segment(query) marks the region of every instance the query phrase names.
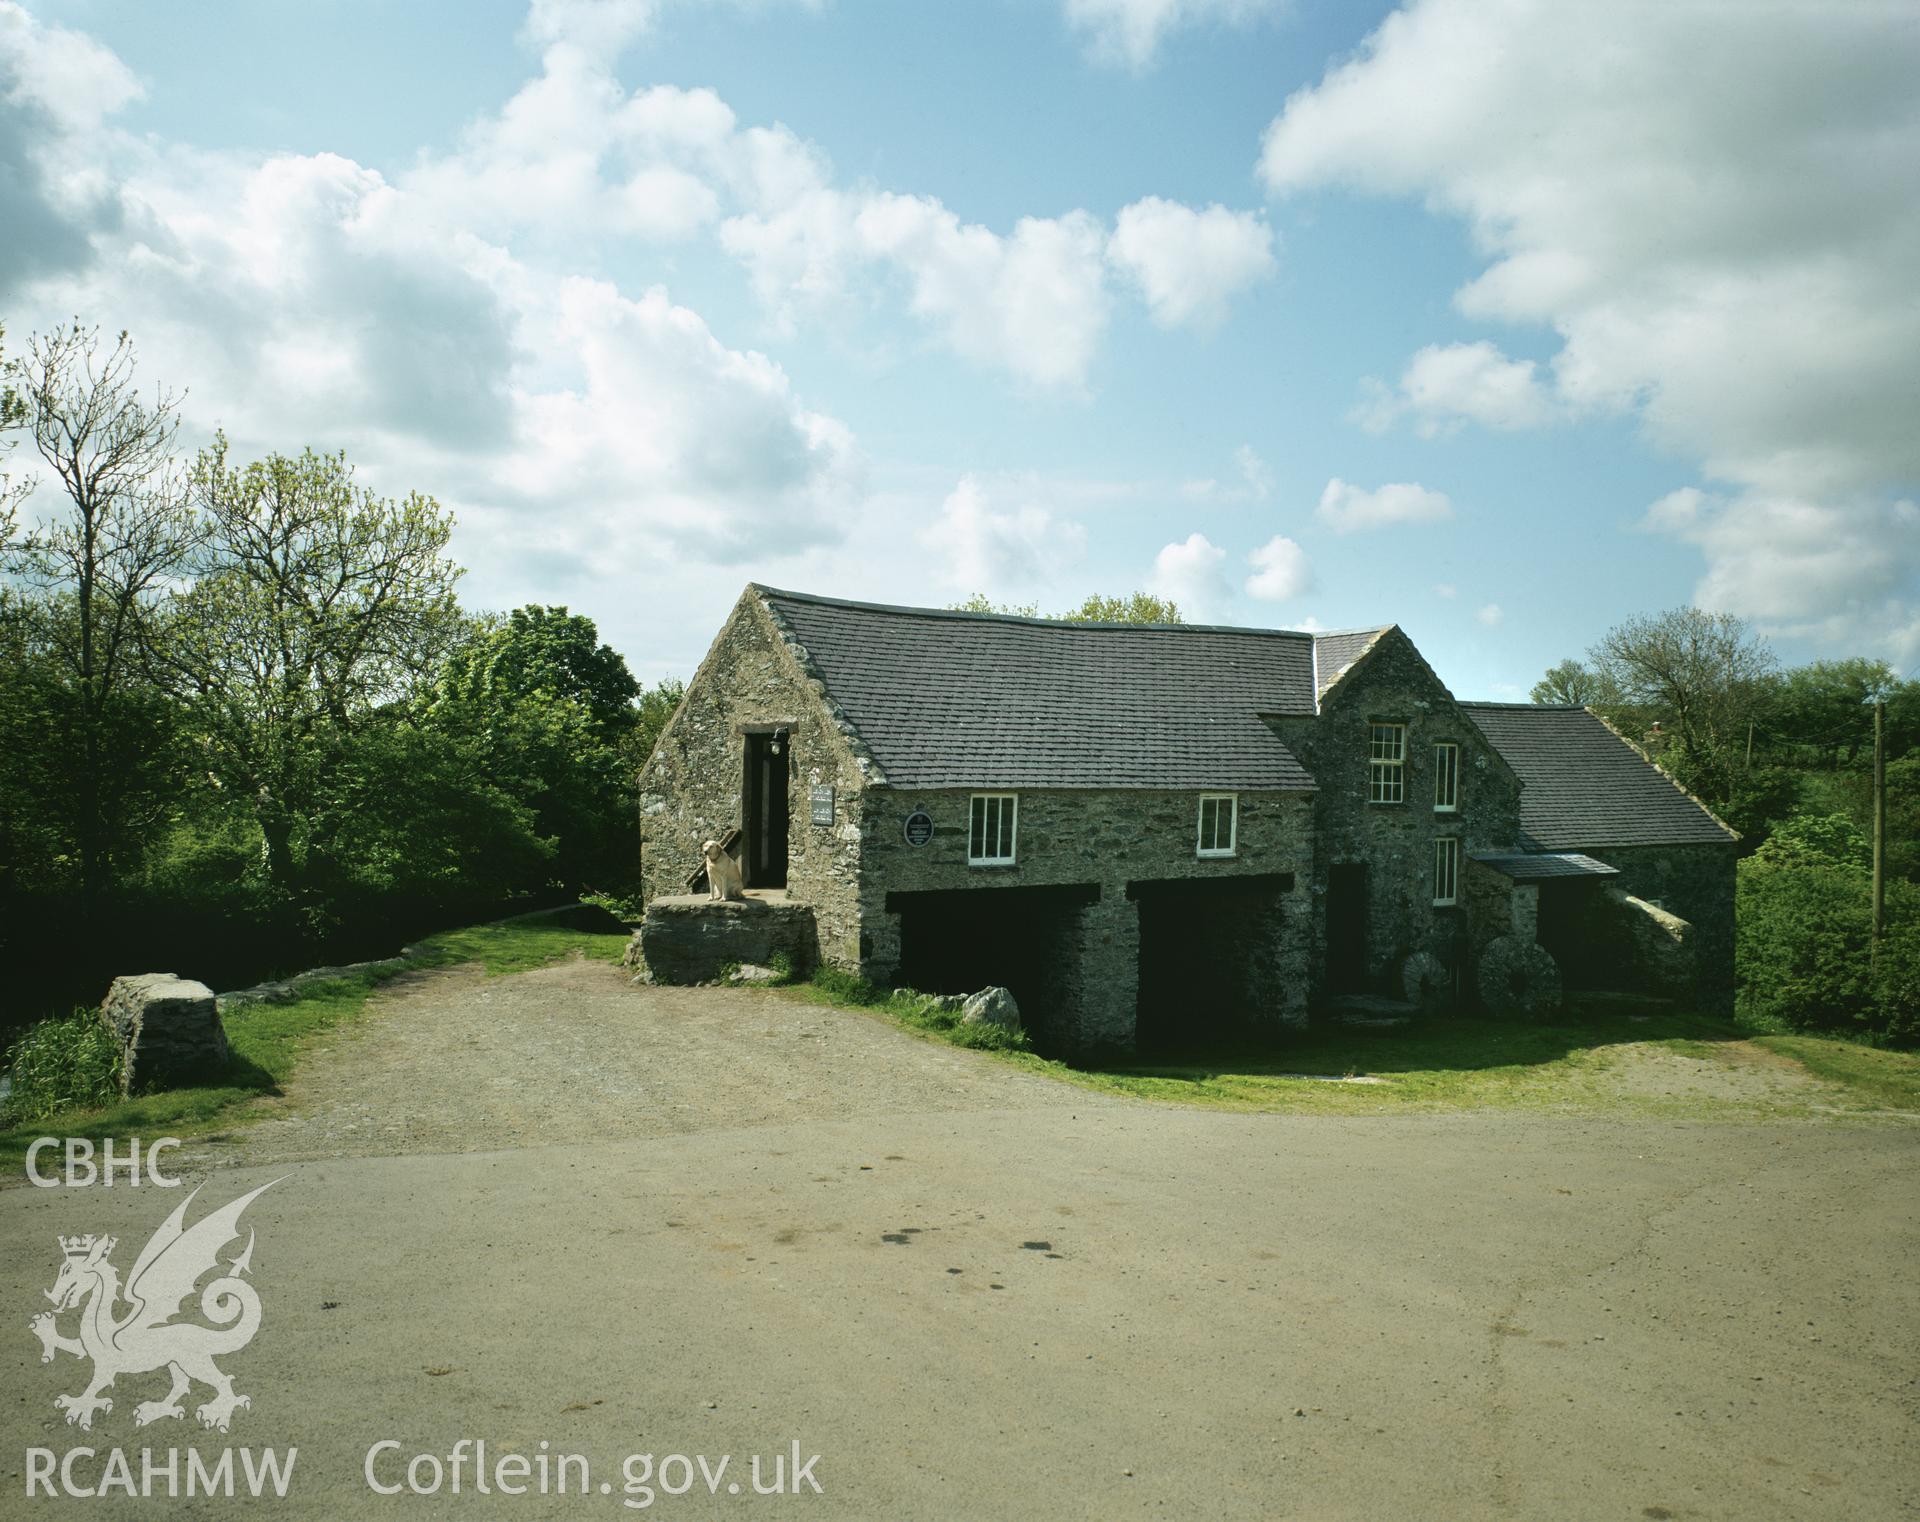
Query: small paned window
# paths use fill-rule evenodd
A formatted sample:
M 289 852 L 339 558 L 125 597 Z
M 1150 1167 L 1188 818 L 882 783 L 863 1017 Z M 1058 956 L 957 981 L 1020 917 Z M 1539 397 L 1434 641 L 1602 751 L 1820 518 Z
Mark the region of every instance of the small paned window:
M 1403 803 L 1405 796 L 1404 788 L 1406 724 L 1374 722 L 1370 726 L 1369 765 L 1369 802 L 1374 803 Z
M 971 798 L 968 865 L 1007 865 L 1016 862 L 1017 795 L 1012 793 L 974 794 Z
M 1457 837 L 1442 837 L 1435 840 L 1433 883 L 1433 902 L 1435 906 L 1450 906 L 1457 903 L 1457 894 L 1460 842 Z
M 1459 746 L 1452 742 L 1441 742 L 1434 745 L 1434 808 L 1436 812 L 1456 812 L 1458 808 L 1459 761 Z
M 1237 796 L 1232 794 L 1202 794 L 1199 801 L 1197 844 L 1197 855 L 1204 857 L 1229 857 L 1235 855 L 1237 842 Z

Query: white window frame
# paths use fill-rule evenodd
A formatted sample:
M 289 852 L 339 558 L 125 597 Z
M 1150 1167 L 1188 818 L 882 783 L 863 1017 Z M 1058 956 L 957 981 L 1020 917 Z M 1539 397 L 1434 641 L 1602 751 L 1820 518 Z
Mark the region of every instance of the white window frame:
M 1404 722 L 1369 721 L 1369 804 L 1403 804 L 1405 800 L 1405 767 L 1408 726 Z M 1390 753 L 1381 747 L 1390 742 L 1394 747 Z
M 1199 796 L 1196 824 L 1196 856 L 1203 858 L 1229 858 L 1237 855 L 1237 793 L 1203 793 Z M 1215 841 L 1219 840 L 1218 817 L 1218 805 L 1226 805 L 1226 845 L 1207 846 L 1206 841 L 1206 817 L 1209 803 L 1216 805 Z
M 1455 906 L 1458 902 L 1458 882 L 1461 858 L 1459 836 L 1440 836 L 1435 838 L 1435 847 L 1433 869 L 1433 903 L 1435 907 Z
M 970 796 L 967 847 L 967 862 L 969 866 L 1011 866 L 1017 862 L 1018 794 L 1011 792 L 981 792 Z M 991 842 L 984 841 L 984 829 L 987 816 L 987 804 L 999 804 L 998 813 L 993 822 L 996 839 Z M 982 846 L 991 846 L 991 852 L 975 852 L 976 820 L 982 823 Z M 1004 843 L 1004 854 L 999 853 Z
M 1457 813 L 1459 808 L 1459 769 L 1460 747 L 1457 742 L 1440 741 L 1433 745 L 1435 781 L 1434 812 L 1439 813 Z M 1442 783 L 1446 784 L 1445 796 L 1442 795 Z

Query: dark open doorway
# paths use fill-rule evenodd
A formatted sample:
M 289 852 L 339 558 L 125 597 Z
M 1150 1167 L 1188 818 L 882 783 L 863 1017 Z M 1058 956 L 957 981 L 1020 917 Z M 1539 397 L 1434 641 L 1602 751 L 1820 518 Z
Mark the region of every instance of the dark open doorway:
M 1140 949 L 1136 1043 L 1142 1052 L 1183 1052 L 1210 1045 L 1238 1044 L 1272 1031 L 1274 1015 L 1287 996 L 1276 965 L 1285 919 L 1285 896 L 1293 890 L 1292 873 L 1234 877 L 1135 881 L 1127 891 L 1139 904 Z
M 1040 1051 L 1055 1051 L 1063 1038 L 1064 1020 L 1077 996 L 1078 926 L 1088 904 L 1098 900 L 1099 888 L 1092 884 L 893 892 L 886 896 L 886 909 L 900 916 L 902 951 L 900 981 L 925 993 L 968 994 L 995 985 L 1009 989 L 1020 1009 L 1023 1022 Z
M 787 883 L 789 819 L 789 738 L 787 732 L 778 730 L 746 734 L 742 817 L 743 835 L 741 865 L 747 887 L 766 889 L 784 889 Z
M 1364 863 L 1343 863 L 1330 866 L 1325 905 L 1326 988 L 1333 993 L 1355 993 L 1365 991 L 1368 985 L 1367 944 L 1368 914 L 1368 866 Z

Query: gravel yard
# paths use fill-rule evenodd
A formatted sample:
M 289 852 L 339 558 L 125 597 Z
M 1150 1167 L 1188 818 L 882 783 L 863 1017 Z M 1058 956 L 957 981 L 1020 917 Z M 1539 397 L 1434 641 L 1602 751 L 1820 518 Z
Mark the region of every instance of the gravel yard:
M 489 978 L 475 965 L 404 975 L 377 992 L 364 1015 L 306 1054 L 284 1098 L 267 1102 L 266 1117 L 206 1146 L 236 1164 L 343 1156 L 461 1152 L 657 1136 L 861 1114 L 922 1113 L 1050 1104 L 1082 1108 L 1110 1101 L 902 1031 L 881 1020 L 756 990 L 634 986 L 629 973 L 605 963 L 575 958 L 517 976 Z

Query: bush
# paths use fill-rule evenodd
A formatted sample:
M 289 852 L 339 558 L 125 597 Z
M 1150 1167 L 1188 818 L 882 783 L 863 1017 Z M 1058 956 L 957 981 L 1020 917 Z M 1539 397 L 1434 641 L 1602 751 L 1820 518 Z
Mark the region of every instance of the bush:
M 1791 842 L 1777 837 L 1738 869 L 1736 956 L 1740 1014 L 1751 1023 L 1784 1029 L 1833 1031 L 1865 1039 L 1909 1043 L 1920 1037 L 1920 888 L 1898 881 L 1888 884 L 1885 936 L 1875 970 L 1872 952 L 1870 878 L 1853 858 L 1845 831 L 1827 835 L 1828 851 L 1820 848 L 1821 831 L 1815 827 Z
M 1891 1041 L 1905 1046 L 1920 1042 L 1920 887 L 1906 881 L 1888 883 L 1886 909 L 1887 932 L 1881 947 L 1874 989 L 1880 1031 Z
M 17 1125 L 35 1122 L 64 1109 L 97 1107 L 119 1098 L 121 1065 L 119 1045 L 93 1010 L 78 1007 L 71 1014 L 44 1019 L 24 1031 L 7 1052 L 12 1088 L 0 1112 L 7 1123 Z

